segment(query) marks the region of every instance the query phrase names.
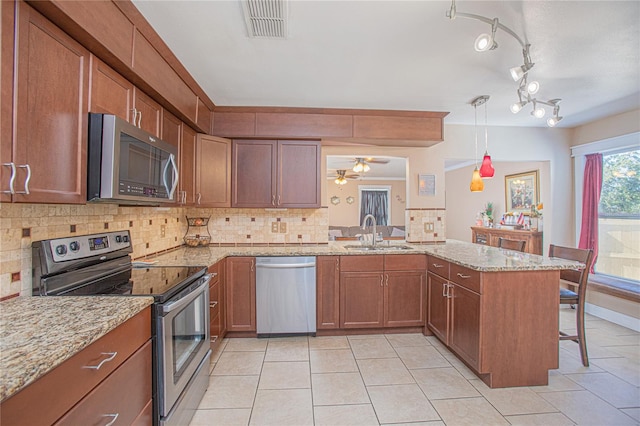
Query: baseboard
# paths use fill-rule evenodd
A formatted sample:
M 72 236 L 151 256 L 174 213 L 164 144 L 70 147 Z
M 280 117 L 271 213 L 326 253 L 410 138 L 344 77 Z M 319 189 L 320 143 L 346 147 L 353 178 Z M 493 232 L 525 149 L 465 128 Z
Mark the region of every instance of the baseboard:
M 588 303 L 585 303 L 585 312 L 595 316 L 606 320 L 625 327 L 640 333 L 640 319 L 629 316 L 612 310 Z

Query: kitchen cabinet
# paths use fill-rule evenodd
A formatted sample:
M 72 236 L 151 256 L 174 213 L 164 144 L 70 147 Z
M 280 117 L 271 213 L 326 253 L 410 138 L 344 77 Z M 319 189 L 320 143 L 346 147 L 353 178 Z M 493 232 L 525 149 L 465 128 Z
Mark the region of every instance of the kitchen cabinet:
M 234 140 L 232 152 L 232 207 L 273 207 L 316 208 L 320 207 L 320 143 L 316 141 L 284 141 L 262 140 Z
M 256 332 L 256 291 L 255 286 L 256 282 L 255 261 L 255 257 L 230 257 L 226 259 L 225 271 L 226 285 L 226 302 L 227 324 L 227 331 L 232 332 Z
M 183 125 L 182 130 L 179 161 L 180 165 L 179 171 L 180 175 L 179 184 L 179 193 L 178 200 L 180 204 L 191 206 L 195 205 L 196 199 L 195 171 L 196 167 L 196 145 L 197 133 L 187 125 Z
M 317 329 L 338 329 L 340 326 L 339 318 L 340 294 L 340 256 L 316 256 L 316 285 L 317 317 L 316 319 Z
M 53 424 L 60 425 L 101 424 L 115 419 L 117 414 L 118 424 L 152 424 L 152 380 L 151 308 L 148 307 L 65 361 L 42 377 L 2 402 L 0 409 L 0 421 L 1 425 Z
M 412 327 L 423 327 L 425 320 L 425 305 L 426 259 L 424 255 L 369 255 L 365 256 L 342 256 L 340 267 L 340 328 Z
M 200 207 L 231 207 L 231 149 L 232 145 L 231 140 L 203 134 L 197 134 L 196 146 L 195 183 L 196 201 L 196 205 Z
M 212 352 L 218 349 L 224 336 L 224 321 L 222 320 L 224 316 L 224 284 L 223 269 L 224 261 L 221 261 L 209 267 L 208 272 L 213 275 L 209 285 L 210 321 L 210 341 Z
M 13 136 L 3 130 L 2 148 L 3 162 L 0 187 L 2 191 L 6 191 L 3 200 L 17 202 L 82 204 L 86 202 L 86 164 L 88 121 L 89 54 L 85 48 L 24 2 L 17 2 L 16 7 L 16 49 L 15 62 L 3 52 L 3 73 L 6 59 L 14 64 L 13 121 Z M 3 24 L 11 8 L 3 4 Z M 9 122 L 5 114 L 7 110 L 3 105 L 3 126 Z M 6 92 L 5 87 L 6 77 L 3 76 L 3 102 Z
M 182 137 L 182 129 L 183 123 L 179 119 L 169 112 L 163 109 L 162 114 L 162 122 L 160 138 L 164 141 L 172 145 L 177 148 L 179 153 L 180 144 Z
M 427 327 L 489 386 L 493 388 L 543 385 L 548 383 L 548 370 L 558 368 L 558 312 L 557 287 L 559 280 L 559 271 L 536 270 L 480 272 L 431 255 L 428 258 L 428 288 Z
M 138 88 L 134 87 L 133 94 L 133 111 L 134 119 L 133 124 L 151 134 L 160 138 L 160 134 L 162 111 L 162 107 Z
M 499 228 L 471 227 L 472 233 L 472 243 L 487 245 L 494 247 L 498 247 L 499 238 L 503 238 L 511 240 L 518 240 L 526 242 L 524 251 L 527 253 L 542 255 L 543 237 L 543 233 L 541 232 L 528 230 L 518 230 Z

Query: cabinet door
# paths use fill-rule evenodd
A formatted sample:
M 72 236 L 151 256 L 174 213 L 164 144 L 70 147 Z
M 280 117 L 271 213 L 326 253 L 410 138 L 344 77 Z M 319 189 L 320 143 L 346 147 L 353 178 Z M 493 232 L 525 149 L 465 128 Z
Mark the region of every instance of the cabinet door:
M 385 314 L 384 323 L 385 327 L 424 326 L 425 322 L 426 307 L 424 302 L 425 298 L 425 289 L 426 273 L 422 271 L 395 271 L 391 272 L 385 271 Z
M 19 194 L 14 196 L 14 201 L 45 203 L 86 203 L 86 168 L 88 117 L 89 52 L 65 33 L 25 3 L 19 2 L 17 28 L 18 43 L 15 76 L 17 87 L 15 94 L 15 139 L 13 143 L 13 160 L 18 167 L 15 191 L 24 191 L 28 173 L 27 164 L 31 172 L 29 184 L 30 194 Z
M 11 202 L 12 198 L 11 195 L 4 192 L 9 190 L 9 184 L 11 176 L 11 168 L 3 163 L 8 163 L 12 161 L 13 93 L 14 63 L 15 14 L 16 2 L 2 1 L 0 5 L 1 16 L 0 31 L 0 87 L 1 91 L 0 102 L 0 202 Z
M 166 110 L 162 110 L 162 116 L 161 139 L 170 144 L 174 146 L 179 150 L 182 133 L 182 124 L 181 120 L 176 117 L 172 114 Z
M 134 86 L 134 97 L 133 106 L 137 114 L 134 124 L 142 129 L 155 136 L 160 137 L 161 118 L 162 108 L 160 105 Z
M 133 84 L 93 55 L 91 55 L 91 80 L 90 103 L 89 112 L 113 114 L 125 120 L 129 121 L 132 117 Z
M 226 267 L 226 291 L 227 327 L 228 331 L 256 331 L 255 268 L 255 258 L 251 257 L 228 257 Z
M 384 324 L 384 314 L 383 310 L 384 294 L 384 274 L 381 272 L 344 272 L 340 274 L 340 322 L 341 328 L 367 328 L 382 327 Z
M 448 332 L 449 304 L 447 296 L 448 288 L 448 281 L 437 275 L 432 273 L 427 273 L 427 296 L 428 300 L 427 305 L 427 327 L 443 342 L 448 345 Z
M 480 336 L 480 310 L 481 296 L 476 293 L 454 283 L 451 289 L 451 319 L 449 335 L 449 344 L 452 349 L 475 369 L 479 370 Z
M 263 207 L 276 206 L 276 181 L 275 177 L 277 141 L 246 140 L 233 140 L 232 172 L 232 188 L 233 194 L 232 207 Z
M 340 269 L 340 256 L 317 256 L 316 264 L 317 278 L 317 318 L 316 323 L 318 329 L 338 329 L 340 325 L 339 322 L 339 305 L 340 295 L 339 291 Z
M 197 138 L 196 153 L 196 198 L 198 206 L 209 207 L 231 207 L 231 140 L 202 134 L 198 134 Z
M 319 208 L 321 204 L 320 199 L 320 143 L 313 141 L 278 141 L 277 197 L 276 202 L 278 207 L 310 208 L 315 207 Z
M 197 133 L 184 123 L 182 124 L 182 135 L 180 149 L 180 177 L 179 184 L 180 190 L 178 198 L 179 203 L 187 205 L 194 205 L 196 201 L 195 194 L 195 163 L 196 141 Z

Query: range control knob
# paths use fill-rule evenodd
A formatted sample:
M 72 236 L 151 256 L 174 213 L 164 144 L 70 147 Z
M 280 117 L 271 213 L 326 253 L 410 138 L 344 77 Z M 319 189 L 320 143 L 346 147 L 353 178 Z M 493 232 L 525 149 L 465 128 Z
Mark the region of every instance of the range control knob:
M 70 251 L 77 252 L 80 248 L 80 246 L 78 242 L 76 241 L 74 241 L 69 244 Z
M 57 245 L 55 249 L 56 253 L 61 256 L 65 255 L 67 253 L 67 249 L 65 245 Z
M 124 243 L 130 242 L 129 241 L 129 237 L 126 235 L 125 234 L 122 238 Z
M 118 235 L 115 236 L 115 240 L 117 243 L 121 243 L 122 241 L 122 236 Z

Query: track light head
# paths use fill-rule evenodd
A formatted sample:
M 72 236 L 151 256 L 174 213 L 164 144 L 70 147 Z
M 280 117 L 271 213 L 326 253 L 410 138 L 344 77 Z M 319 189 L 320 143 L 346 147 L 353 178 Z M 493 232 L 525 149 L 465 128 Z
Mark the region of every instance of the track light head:
M 530 63 L 529 64 L 525 64 L 521 66 L 517 66 L 510 69 L 510 74 L 514 81 L 518 81 L 519 80 L 532 68 L 534 64 Z
M 510 108 L 511 112 L 515 114 L 519 112 L 527 103 L 526 101 L 521 101 L 511 105 Z
M 475 50 L 479 52 L 497 49 L 498 45 L 490 34 L 485 33 L 478 36 L 475 41 L 474 46 Z
M 561 116 L 553 116 L 555 117 L 550 117 L 547 121 L 548 126 L 551 127 L 555 127 L 559 121 L 560 121 L 564 118 Z
M 527 92 L 532 95 L 537 93 L 539 91 L 540 85 L 537 81 L 532 81 L 528 83 L 526 87 Z
M 534 109 L 531 114 L 532 115 L 537 118 L 541 118 L 544 117 L 545 113 L 545 109 L 541 106 L 534 106 Z

